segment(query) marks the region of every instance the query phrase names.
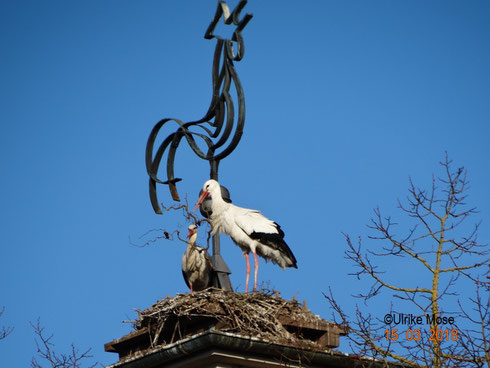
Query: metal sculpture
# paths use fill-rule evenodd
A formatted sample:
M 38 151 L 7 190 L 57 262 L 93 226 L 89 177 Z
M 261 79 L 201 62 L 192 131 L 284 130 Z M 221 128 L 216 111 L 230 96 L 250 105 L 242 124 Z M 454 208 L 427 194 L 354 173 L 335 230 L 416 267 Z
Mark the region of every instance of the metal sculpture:
M 240 15 L 248 0 L 241 0 L 231 13 L 227 3 L 219 0 L 215 15 L 206 32 L 204 39 L 217 39 L 212 68 L 212 83 L 213 91 L 210 105 L 204 117 L 196 121 L 186 122 L 173 118 L 166 118 L 159 121 L 152 130 L 147 141 L 146 152 L 146 166 L 149 177 L 149 195 L 155 213 L 162 214 L 157 195 L 156 184 L 168 184 L 172 198 L 176 201 L 181 201 L 175 184 L 183 179 L 174 177 L 174 163 L 176 150 L 184 137 L 195 154 L 200 158 L 209 162 L 210 166 L 210 178 L 218 181 L 218 168 L 220 161 L 229 155 L 237 146 L 241 138 L 245 121 L 245 104 L 243 90 L 233 63 L 242 59 L 245 51 L 243 39 L 241 33 L 254 15 L 246 13 L 241 20 Z M 216 273 L 215 286 L 230 290 L 232 289 L 228 276 L 230 272 L 220 254 L 219 236 L 213 236 L 213 254 L 212 258 Z M 164 140 L 153 155 L 154 144 L 160 130 L 171 121 L 178 124 L 178 129 Z M 226 39 L 214 34 L 215 28 L 222 17 L 226 25 L 232 24 L 236 26 L 231 39 Z M 161 161 L 167 151 L 167 181 L 161 181 L 157 176 Z M 237 97 L 238 111 L 235 123 L 235 107 L 229 91 L 233 84 Z M 203 152 L 196 143 L 196 139 L 202 140 L 207 148 L 207 152 Z

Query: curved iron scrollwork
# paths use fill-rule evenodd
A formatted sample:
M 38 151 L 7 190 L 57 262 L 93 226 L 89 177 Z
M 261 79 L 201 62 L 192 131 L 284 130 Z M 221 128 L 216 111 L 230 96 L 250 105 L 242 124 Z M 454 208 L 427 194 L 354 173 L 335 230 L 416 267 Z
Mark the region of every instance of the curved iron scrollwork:
M 219 162 L 233 151 L 241 139 L 245 118 L 245 105 L 243 89 L 233 64 L 234 61 L 239 61 L 243 58 L 245 49 L 241 32 L 252 18 L 253 14 L 245 14 L 241 20 L 240 15 L 248 0 L 241 0 L 231 13 L 225 1 L 219 1 L 215 16 L 205 33 L 205 39 L 217 39 L 212 68 L 212 82 L 213 92 L 211 102 L 207 113 L 199 120 L 185 123 L 179 119 L 167 118 L 160 120 L 154 127 L 149 136 L 146 147 L 146 166 L 149 177 L 149 194 L 154 211 L 158 214 L 162 213 L 157 197 L 156 183 L 169 185 L 169 189 L 172 197 L 175 201 L 181 201 L 175 184 L 183 179 L 174 177 L 174 165 L 175 155 L 182 138 L 185 138 L 190 147 L 199 158 L 209 161 L 211 170 L 211 178 L 218 180 L 218 168 Z M 171 122 L 175 122 L 178 126 L 177 130 L 166 138 L 161 144 L 155 154 L 153 154 L 155 141 L 162 127 Z M 232 24 L 236 26 L 231 39 L 226 39 L 214 34 L 215 29 L 222 16 L 224 19 L 224 23 L 228 25 Z M 161 181 L 157 175 L 163 156 L 167 151 L 167 181 Z M 236 91 L 238 110 L 237 118 L 235 124 L 235 107 L 229 90 L 233 84 Z M 207 151 L 203 152 L 196 143 L 196 139 L 200 139 L 207 146 Z

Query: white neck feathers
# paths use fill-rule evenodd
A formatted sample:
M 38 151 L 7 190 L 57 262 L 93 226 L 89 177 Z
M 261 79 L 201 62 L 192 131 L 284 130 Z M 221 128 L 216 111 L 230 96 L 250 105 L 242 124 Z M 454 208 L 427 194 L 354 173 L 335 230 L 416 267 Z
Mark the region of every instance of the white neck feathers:
M 213 214 L 218 214 L 222 212 L 228 205 L 228 203 L 224 201 L 221 195 L 221 191 L 219 187 L 218 186 L 217 190 L 212 190 L 214 191 L 210 193 L 212 198 L 211 205 L 212 210 Z
M 188 244 L 191 246 L 196 244 L 195 243 L 197 238 L 197 233 L 198 232 L 194 233 L 190 236 Z

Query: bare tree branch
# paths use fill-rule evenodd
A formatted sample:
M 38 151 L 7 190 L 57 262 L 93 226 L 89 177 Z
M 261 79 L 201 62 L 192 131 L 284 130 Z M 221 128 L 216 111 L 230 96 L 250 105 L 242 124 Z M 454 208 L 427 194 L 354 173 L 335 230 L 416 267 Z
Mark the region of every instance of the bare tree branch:
M 368 228 L 374 232 L 369 238 L 371 242 L 368 248 L 363 249 L 361 239 L 354 245 L 349 235 L 344 233 L 347 245 L 345 257 L 354 263 L 355 269 L 351 274 L 359 279 L 366 277 L 374 282 L 367 292 L 355 295 L 363 299 L 364 303 L 381 294 L 391 296 L 398 306 L 413 306 L 424 316 L 452 316 L 460 319 L 460 325 L 451 327 L 458 338 L 435 339 L 429 336 L 429 331 L 420 331 L 420 338 L 400 341 L 393 345 L 389 335 L 393 330 L 384 323 L 356 306 L 355 317 L 350 320 L 335 300 L 331 291 L 324 295 L 332 308 L 334 321 L 350 328 L 349 343 L 356 355 L 370 354 L 388 365 L 393 361 L 413 367 L 490 367 L 489 348 L 490 301 L 488 294 L 490 282 L 482 282 L 478 272 L 490 261 L 488 247 L 477 242 L 479 223 L 469 228 L 464 223 L 477 209 L 466 205 L 468 186 L 467 171 L 463 168 L 451 169 L 452 162 L 447 155 L 440 164 L 443 169 L 442 177 L 433 176 L 430 190 L 419 189 L 409 177 L 408 197 L 405 203 L 398 201 L 398 207 L 410 222 L 406 235 L 400 236 L 395 233 L 399 224 L 390 217 L 383 216 L 380 209 L 376 208 Z M 411 269 L 410 259 L 422 265 L 427 275 L 424 287 L 417 285 L 398 285 L 393 274 L 382 271 L 378 261 L 389 259 L 393 261 L 403 259 L 403 269 Z M 459 302 L 459 310 L 442 308 L 446 298 L 455 298 L 462 274 L 465 283 L 472 282 L 476 287 L 476 296 L 465 303 Z M 441 330 L 439 319 L 431 317 L 429 326 L 432 331 Z M 473 307 L 470 312 L 463 307 L 469 302 Z M 396 313 L 392 303 L 389 314 Z
M 53 335 L 46 336 L 44 328 L 40 326 L 40 321 L 39 317 L 35 324 L 30 321 L 30 324 L 34 330 L 34 332 L 37 337 L 35 341 L 37 350 L 37 357 L 41 359 L 41 364 L 34 356 L 31 361 L 31 368 L 43 368 L 47 367 L 58 368 L 82 368 L 84 362 L 88 359 L 93 357 L 90 354 L 91 348 L 81 352 L 72 344 L 69 354 L 57 354 L 54 350 L 54 345 L 52 342 Z M 93 363 L 95 364 L 88 365 L 85 367 L 94 368 L 99 363 Z M 46 365 L 42 365 L 43 361 Z
M 0 330 L 0 340 L 4 339 L 13 332 L 14 328 L 12 327 L 8 327 L 2 326 Z M 2 307 L 2 309 L 0 312 L 0 317 L 2 316 L 5 310 L 5 307 Z

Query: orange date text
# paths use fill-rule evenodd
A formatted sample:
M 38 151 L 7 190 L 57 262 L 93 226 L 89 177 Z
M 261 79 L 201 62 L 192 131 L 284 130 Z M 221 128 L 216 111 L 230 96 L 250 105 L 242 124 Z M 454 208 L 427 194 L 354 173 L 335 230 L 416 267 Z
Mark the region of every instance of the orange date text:
M 385 336 L 387 340 L 397 341 L 401 336 L 405 338 L 405 340 L 410 341 L 419 341 L 422 337 L 423 332 L 419 329 L 409 329 L 404 332 L 406 333 L 401 332 L 397 329 L 385 329 Z M 454 341 L 458 340 L 458 331 L 455 329 L 448 330 L 450 329 L 441 330 L 443 329 L 429 329 L 429 341 L 435 341 L 450 340 Z

